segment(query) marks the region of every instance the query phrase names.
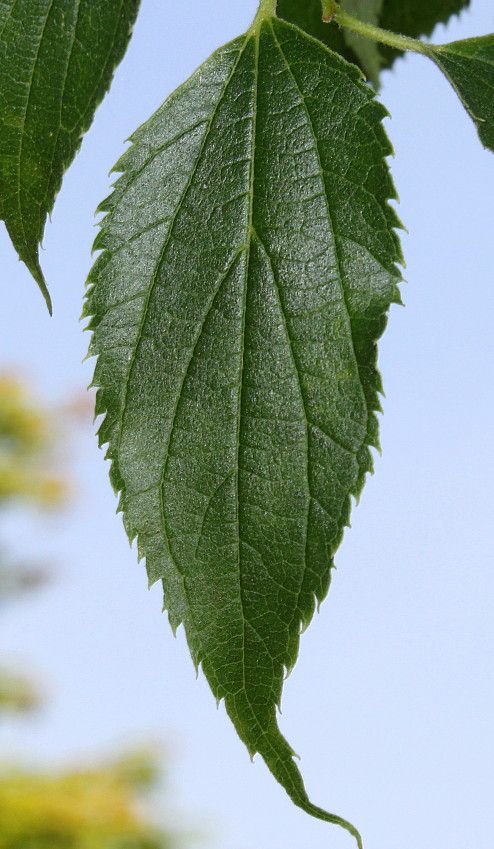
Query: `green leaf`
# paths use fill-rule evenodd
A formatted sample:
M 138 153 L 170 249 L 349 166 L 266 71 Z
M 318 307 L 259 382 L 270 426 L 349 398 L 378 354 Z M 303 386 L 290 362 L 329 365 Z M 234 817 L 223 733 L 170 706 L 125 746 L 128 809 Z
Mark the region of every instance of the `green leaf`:
M 484 146 L 494 152 L 494 34 L 482 36 L 435 47 L 429 55 L 451 82 L 465 108 L 475 122 L 480 140 Z
M 359 63 L 372 83 L 377 87 L 379 83 L 379 74 L 381 67 L 381 58 L 378 44 L 370 39 L 362 37 L 351 31 L 345 29 L 344 36 L 348 45 L 358 57 Z M 378 25 L 383 0 L 342 0 L 341 7 L 344 11 L 364 22 L 374 25 Z
M 278 0 L 277 9 L 277 15 L 288 22 L 296 25 L 305 32 L 321 41 L 328 47 L 359 66 L 377 88 L 381 60 L 378 45 L 369 39 L 361 37 L 347 30 L 343 30 L 334 24 L 323 23 L 322 4 L 320 0 Z M 341 7 L 350 14 L 374 25 L 378 24 L 379 13 L 383 0 L 342 0 Z
M 221 700 L 251 755 L 258 752 L 295 803 L 312 815 L 347 828 L 360 841 L 354 827 L 310 803 L 290 747 L 278 729 L 276 713 L 286 672 L 296 663 L 300 634 L 327 593 L 334 556 L 349 518 L 351 495 L 358 497 L 372 462 L 369 446 L 377 446 L 380 377 L 376 369 L 376 341 L 383 331 L 390 302 L 398 300 L 399 222 L 387 199 L 395 196 L 385 159 L 392 150 L 380 123 L 385 113 L 354 67 L 290 24 L 270 18 L 213 55 L 133 136 L 132 145 L 115 168 L 123 173 L 100 210 L 107 212 L 94 247 L 103 250 L 90 273 L 86 309 L 93 332 L 90 353 L 98 356 L 94 381 L 98 388 L 97 414 L 106 414 L 99 435 L 112 462 L 111 481 L 120 494 L 125 526 L 146 561 L 150 581 L 163 580 L 165 603 L 173 629 L 183 622 L 194 663 L 202 667 L 216 698 Z
M 124 55 L 140 0 L 0 0 L 0 218 L 4 220 L 15 248 L 39 285 L 51 312 L 51 301 L 40 265 L 38 252 L 47 216 L 51 211 L 64 174 L 79 148 L 83 134 L 90 126 L 96 109 L 110 85 L 114 70 Z
M 454 15 L 458 14 L 470 5 L 470 0 L 383 0 L 379 26 L 397 33 L 414 38 L 430 35 L 438 23 L 446 23 Z M 383 65 L 390 66 L 402 53 L 388 46 L 380 45 Z
M 278 0 L 276 12 L 278 17 L 297 26 L 308 34 L 319 40 L 332 50 L 338 53 L 351 62 L 358 64 L 359 60 L 356 54 L 350 49 L 343 30 L 334 25 L 323 22 L 322 5 L 320 0 Z
M 278 16 L 295 25 L 319 40 L 351 62 L 357 64 L 376 88 L 378 88 L 380 71 L 384 68 L 390 67 L 402 52 L 383 44 L 378 43 L 339 26 L 334 22 L 328 24 L 322 21 L 322 0 L 278 0 L 277 7 Z M 446 22 L 454 15 L 459 13 L 469 6 L 470 0 L 341 0 L 340 5 L 344 11 L 362 21 L 399 34 L 414 38 L 430 35 L 437 24 Z

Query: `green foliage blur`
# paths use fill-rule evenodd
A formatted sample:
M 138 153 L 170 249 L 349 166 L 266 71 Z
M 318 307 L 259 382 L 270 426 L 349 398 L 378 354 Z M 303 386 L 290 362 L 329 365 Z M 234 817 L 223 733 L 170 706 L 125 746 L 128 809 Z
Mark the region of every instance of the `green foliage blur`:
M 43 410 L 30 398 L 27 388 L 17 379 L 7 374 L 0 374 L 0 511 L 8 506 L 16 505 L 24 508 L 29 505 L 44 509 L 54 509 L 62 505 L 67 495 L 67 485 L 62 475 L 52 471 L 57 464 L 55 456 L 55 441 L 56 429 L 48 411 Z M 0 540 L 0 608 L 13 598 L 43 583 L 45 576 L 39 567 L 28 564 L 17 563 L 10 554 L 5 551 Z M 1 663 L 0 668 L 0 712 L 11 711 L 29 711 L 38 704 L 38 696 L 31 682 Z
M 40 409 L 29 397 L 27 391 L 16 378 L 0 374 L 0 504 L 15 499 L 27 500 L 44 507 L 56 507 L 61 503 L 66 493 L 66 484 L 64 479 L 50 470 L 53 462 L 55 426 L 49 412 Z
M 94 768 L 80 768 L 59 772 L 48 770 L 30 770 L 14 764 L 0 764 L 0 849 L 172 849 L 178 845 L 176 836 L 152 825 L 145 815 L 145 796 L 157 781 L 156 765 L 148 754 L 140 752 Z M 51 471 L 59 465 L 55 450 L 56 430 L 51 414 L 33 401 L 24 385 L 13 377 L 0 374 L 0 512 L 12 504 L 23 509 L 32 505 L 44 509 L 59 509 L 66 500 L 68 488 L 64 475 Z M 11 554 L 4 551 L 0 542 L 0 609 L 18 596 L 43 584 L 46 574 L 36 565 L 16 563 Z M 7 712 L 27 712 L 38 706 L 38 696 L 30 681 L 6 665 L 0 665 L 0 722 Z
M 155 770 L 143 755 L 141 759 L 135 758 L 133 764 L 123 760 L 97 768 L 56 773 L 38 773 L 7 767 L 0 774 L 0 849 L 169 849 L 177 843 L 162 831 L 152 827 L 140 813 L 138 803 L 142 794 L 155 780 Z

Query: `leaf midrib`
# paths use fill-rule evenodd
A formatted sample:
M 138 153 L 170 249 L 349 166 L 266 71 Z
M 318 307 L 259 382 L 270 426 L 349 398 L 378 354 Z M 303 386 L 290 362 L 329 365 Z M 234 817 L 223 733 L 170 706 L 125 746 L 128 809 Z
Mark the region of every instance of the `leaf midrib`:
M 41 46 L 48 22 L 54 6 L 55 0 L 50 1 L 41 30 L 39 39 L 34 58 L 33 65 L 28 85 L 28 92 L 25 104 L 21 130 L 21 135 L 17 162 L 18 166 L 17 173 L 17 184 L 19 188 L 17 197 L 18 201 L 19 217 L 26 249 L 28 245 L 28 241 L 25 226 L 25 220 L 23 212 L 23 194 L 20 190 L 21 184 L 21 174 L 25 134 L 24 130 L 31 101 L 32 90 L 32 86 L 41 49 Z
M 159 272 L 172 237 L 175 223 L 195 177 L 208 141 L 218 111 L 249 41 L 245 39 L 223 88 L 222 92 L 212 112 L 192 170 L 182 192 L 180 200 L 171 219 L 168 233 L 156 264 L 152 281 L 143 306 L 143 313 L 127 375 L 117 446 L 117 456 L 119 456 L 123 434 L 125 416 L 128 400 L 128 393 L 139 346 L 147 319 L 150 301 L 158 279 Z M 200 640 L 200 629 L 194 619 L 194 609 L 189 599 L 186 578 L 173 554 L 166 519 L 164 504 L 164 483 L 168 464 L 170 447 L 183 388 L 208 316 L 226 278 L 247 246 L 241 245 L 229 260 L 212 297 L 194 340 L 190 357 L 185 368 L 175 402 L 164 456 L 163 468 L 157 485 L 159 497 L 160 522 L 167 547 L 170 560 L 182 584 L 191 620 L 195 630 L 196 639 Z
M 255 90 L 254 94 L 251 136 L 251 154 L 249 174 L 250 193 L 248 210 L 247 231 L 248 244 L 245 262 L 245 278 L 242 311 L 241 340 L 240 370 L 237 411 L 236 446 L 235 481 L 237 537 L 238 574 L 238 592 L 240 607 L 242 615 L 242 681 L 244 695 L 254 713 L 248 693 L 245 676 L 246 634 L 246 620 L 244 595 L 242 583 L 242 564 L 241 547 L 242 543 L 241 528 L 240 495 L 240 471 L 239 467 L 242 424 L 242 409 L 245 362 L 245 337 L 247 314 L 247 305 L 253 228 L 255 170 L 255 151 L 257 130 L 258 112 L 259 49 L 259 33 L 253 35 L 255 42 L 255 74 L 254 78 Z
M 69 69 L 76 40 L 77 30 L 81 5 L 81 0 L 77 0 L 77 6 L 70 49 L 67 54 L 66 66 L 65 66 L 63 82 L 61 89 L 59 103 L 59 119 L 58 123 L 57 134 L 53 144 L 51 161 L 50 165 L 49 174 L 51 176 L 59 138 L 62 127 L 62 118 L 65 90 L 67 82 Z M 49 180 L 45 193 L 44 204 L 46 204 L 46 199 L 49 189 Z

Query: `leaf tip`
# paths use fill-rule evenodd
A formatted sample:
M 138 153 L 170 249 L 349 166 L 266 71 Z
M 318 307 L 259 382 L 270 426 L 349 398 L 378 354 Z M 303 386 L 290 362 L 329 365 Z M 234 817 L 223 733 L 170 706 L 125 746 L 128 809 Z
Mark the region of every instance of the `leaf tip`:
M 41 266 L 36 252 L 35 256 L 30 257 L 26 257 L 20 254 L 20 258 L 25 264 L 38 285 L 46 304 L 50 316 L 53 316 L 53 307 L 51 298 Z

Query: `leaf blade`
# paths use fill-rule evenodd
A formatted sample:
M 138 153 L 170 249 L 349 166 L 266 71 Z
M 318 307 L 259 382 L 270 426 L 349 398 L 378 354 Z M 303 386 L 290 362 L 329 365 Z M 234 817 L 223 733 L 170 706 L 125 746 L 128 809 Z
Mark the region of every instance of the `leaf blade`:
M 97 355 L 98 412 L 107 415 L 99 433 L 112 461 L 111 478 L 119 491 L 127 530 L 146 559 L 150 581 L 161 579 L 172 628 L 184 624 L 194 663 L 201 664 L 217 700 L 222 698 L 239 735 L 252 754 L 258 751 L 296 804 L 313 815 L 342 825 L 360 840 L 351 824 L 312 805 L 276 719 L 284 676 L 296 661 L 300 632 L 328 590 L 333 557 L 349 515 L 351 494 L 358 495 L 372 463 L 368 445 L 377 445 L 378 379 L 375 342 L 384 329 L 388 307 L 397 297 L 399 245 L 393 228 L 399 224 L 387 201 L 394 194 L 384 158 L 391 151 L 380 123 L 384 113 L 355 69 L 292 26 L 273 19 L 214 54 L 133 137 L 133 144 L 117 166 L 122 174 L 104 208 L 108 213 L 95 246 L 103 249 L 90 276 L 87 309 L 93 334 L 90 352 Z M 351 112 L 350 126 L 341 118 Z
M 47 216 L 51 211 L 65 171 L 72 161 L 80 145 L 83 134 L 90 126 L 96 109 L 110 85 L 114 70 L 124 55 L 140 0 L 121 0 L 114 4 L 99 0 L 4 0 L 0 5 L 0 90 L 2 94 L 0 105 L 0 218 L 4 220 L 15 248 L 37 282 L 51 311 L 51 303 L 38 254 Z

